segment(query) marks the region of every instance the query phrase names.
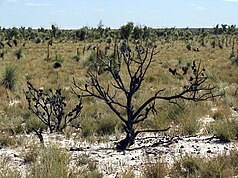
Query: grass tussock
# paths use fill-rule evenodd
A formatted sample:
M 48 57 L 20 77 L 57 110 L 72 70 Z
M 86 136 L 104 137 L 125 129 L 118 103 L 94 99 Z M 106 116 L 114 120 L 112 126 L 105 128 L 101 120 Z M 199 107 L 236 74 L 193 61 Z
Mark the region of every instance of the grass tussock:
M 189 156 L 183 158 L 175 163 L 172 168 L 169 176 L 172 178 L 183 177 L 198 177 L 202 178 L 213 177 L 232 177 L 237 176 L 238 172 L 238 155 L 237 151 L 232 151 L 228 154 L 220 155 L 216 157 L 209 159 L 200 158 Z
M 167 163 L 164 162 L 160 159 L 156 159 L 155 163 L 149 163 L 145 164 L 145 165 L 141 172 L 142 172 L 142 178 L 163 178 L 167 176 L 168 174 L 169 169 L 168 168 Z

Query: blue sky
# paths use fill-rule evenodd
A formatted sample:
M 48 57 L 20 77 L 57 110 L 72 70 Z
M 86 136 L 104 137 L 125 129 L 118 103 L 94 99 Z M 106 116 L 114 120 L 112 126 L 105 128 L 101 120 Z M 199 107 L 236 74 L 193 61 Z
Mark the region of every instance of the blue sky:
M 22 26 L 36 28 L 40 27 L 49 28 L 52 24 L 56 24 L 60 28 L 79 28 L 85 26 L 96 27 L 100 20 L 102 20 L 103 24 L 108 27 L 117 28 L 126 23 L 132 21 L 136 25 L 145 25 L 153 27 L 213 27 L 217 24 L 238 24 L 238 0 L 0 0 L 0 26 L 5 27 Z

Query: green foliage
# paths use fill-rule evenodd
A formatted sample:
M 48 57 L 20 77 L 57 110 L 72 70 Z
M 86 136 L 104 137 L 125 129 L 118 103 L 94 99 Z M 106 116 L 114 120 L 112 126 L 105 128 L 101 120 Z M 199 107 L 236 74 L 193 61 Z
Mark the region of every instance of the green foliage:
M 97 62 L 96 53 L 97 52 L 94 51 L 90 52 L 90 53 L 86 58 L 85 66 L 86 65 L 96 65 Z
M 116 124 L 115 119 L 109 118 L 100 118 L 97 123 L 96 126 L 97 130 L 96 128 L 96 133 L 99 135 L 110 135 L 114 133 L 115 131 Z
M 82 136 L 84 137 L 88 137 L 94 135 L 96 130 L 96 125 L 95 120 L 92 120 L 87 119 L 83 120 L 80 124 L 82 129 Z
M 192 49 L 192 45 L 190 44 L 189 43 L 186 47 L 188 51 L 191 51 Z
M 58 54 L 56 54 L 54 60 L 53 58 L 53 62 L 57 62 L 62 64 L 64 61 L 64 57 L 62 55 Z
M 125 25 L 121 26 L 119 30 L 120 32 L 121 39 L 123 39 L 128 40 L 130 36 L 130 35 L 132 32 L 134 26 L 133 22 L 129 22 Z
M 16 74 L 17 76 L 16 69 L 17 68 L 10 66 L 6 66 L 4 72 L 2 74 L 2 82 L 1 82 L 3 86 L 7 89 L 11 90 L 14 89 L 15 86 L 17 81 Z
M 25 126 L 25 131 L 28 133 L 30 133 L 34 131 L 35 130 L 47 130 L 47 125 L 46 125 L 40 120 L 36 117 L 30 116 L 32 117 L 30 117 L 26 119 L 25 120 L 26 125 Z
M 75 34 L 76 39 L 79 39 L 81 41 L 85 40 L 87 36 L 87 31 L 88 31 L 87 27 L 84 27 L 79 30 L 77 30 L 76 29 Z
M 238 136 L 238 122 L 234 120 L 226 119 L 221 119 L 214 122 L 210 125 L 209 130 L 212 134 L 216 135 L 222 142 L 229 142 L 234 139 Z
M 85 175 L 84 178 L 103 178 L 103 174 L 96 170 L 91 172 L 90 172 Z
M 21 59 L 23 56 L 23 48 L 22 47 L 18 49 L 15 53 L 15 54 L 17 58 L 17 59 Z
M 211 43 L 212 48 L 215 48 L 216 47 L 216 43 L 215 38 Z
M 236 64 L 238 67 L 238 49 L 236 54 L 232 51 L 231 55 L 230 56 L 231 61 L 232 59 L 232 63 Z

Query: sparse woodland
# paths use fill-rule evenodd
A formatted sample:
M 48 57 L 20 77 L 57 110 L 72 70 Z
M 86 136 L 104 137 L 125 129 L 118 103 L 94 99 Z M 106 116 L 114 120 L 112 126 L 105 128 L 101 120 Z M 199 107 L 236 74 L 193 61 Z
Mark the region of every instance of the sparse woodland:
M 0 149 L 22 147 L 31 150 L 27 152 L 22 151 L 25 162 L 29 163 L 29 174 L 25 177 L 100 177 L 104 177 L 93 161 L 87 158 L 78 163 L 78 168 L 87 165 L 87 169 L 69 169 L 70 153 L 56 145 L 46 145 L 44 138 L 45 134 L 54 135 L 60 135 L 80 141 L 95 142 L 111 142 L 111 137 L 115 138 L 115 145 L 112 149 L 123 152 L 130 151 L 138 136 L 142 136 L 151 133 L 167 136 L 171 138 L 201 134 L 217 138 L 221 143 L 237 142 L 238 136 L 238 117 L 233 115 L 238 109 L 238 30 L 235 25 L 228 25 L 222 24 L 210 29 L 178 29 L 174 28 L 156 29 L 145 26 L 135 26 L 131 21 L 117 29 L 106 27 L 100 22 L 97 28 L 84 27 L 77 30 L 63 30 L 54 25 L 49 29 L 40 28 L 36 29 L 23 27 L 6 29 L 0 26 Z M 141 170 L 141 177 L 230 177 L 238 175 L 238 165 L 237 160 L 230 160 L 237 157 L 237 151 L 233 150 L 231 154 L 216 157 L 205 161 L 201 159 L 188 156 L 176 162 L 173 167 L 168 168 L 163 160 L 144 166 Z M 9 172 L 7 167 L 1 166 L 0 171 L 0 177 L 23 177 L 18 171 Z M 19 137 L 25 135 L 32 135 L 36 137 L 36 143 L 32 144 L 22 143 Z M 201 130 L 203 126 L 200 119 L 208 115 L 214 121 Z M 133 177 L 133 171 L 123 174 L 118 177 Z M 217 172 L 216 168 L 222 166 L 224 171 Z M 51 169 L 49 172 L 47 165 L 38 164 L 45 161 Z M 204 165 L 214 163 L 209 169 Z M 165 141 L 173 145 L 173 139 Z M 4 165 L 7 160 L 3 159 L 0 165 Z

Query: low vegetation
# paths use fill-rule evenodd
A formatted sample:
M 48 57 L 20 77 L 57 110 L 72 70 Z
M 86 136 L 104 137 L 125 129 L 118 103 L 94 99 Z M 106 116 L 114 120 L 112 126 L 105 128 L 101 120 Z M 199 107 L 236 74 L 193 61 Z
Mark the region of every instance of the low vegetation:
M 118 150 L 124 150 L 133 145 L 137 135 L 147 132 L 154 132 L 169 131 L 165 134 L 177 136 L 197 135 L 204 126 L 201 118 L 208 115 L 214 120 L 205 127 L 207 133 L 218 138 L 223 142 L 237 141 L 238 129 L 237 117 L 236 113 L 238 104 L 237 56 L 238 42 L 237 36 L 238 31 L 235 25 L 219 25 L 210 29 L 178 29 L 174 28 L 156 29 L 145 26 L 135 26 L 131 21 L 117 29 L 111 29 L 101 25 L 96 28 L 83 27 L 77 30 L 61 30 L 56 25 L 52 25 L 51 29 L 14 28 L 0 28 L 0 101 L 0 148 L 9 147 L 15 147 L 20 143 L 16 138 L 19 134 L 32 133 L 36 134 L 43 143 L 43 133 L 61 133 L 70 137 L 77 134 L 77 138 L 90 139 L 94 136 L 98 140 L 103 137 L 116 136 L 118 142 L 116 146 Z M 237 175 L 236 162 L 231 156 L 236 157 L 237 152 L 206 160 L 200 158 L 186 157 L 177 162 L 170 168 L 161 160 L 141 168 L 141 177 L 163 177 L 167 174 L 171 177 L 231 177 Z M 31 146 L 27 153 L 23 153 L 26 162 L 31 164 L 30 177 L 101 177 L 103 176 L 92 163 L 86 170 L 79 169 L 71 170 L 69 166 L 70 155 L 64 150 L 55 145 L 42 145 L 38 147 Z M 0 177 L 21 177 L 20 172 L 7 169 L 7 159 L 3 159 L 0 171 Z M 134 177 L 133 170 L 119 174 L 123 177 Z M 79 168 L 83 167 L 83 162 L 91 163 L 86 157 L 78 160 Z M 203 102 L 189 102 L 191 101 L 205 101 Z

